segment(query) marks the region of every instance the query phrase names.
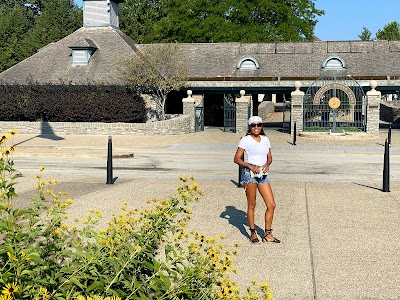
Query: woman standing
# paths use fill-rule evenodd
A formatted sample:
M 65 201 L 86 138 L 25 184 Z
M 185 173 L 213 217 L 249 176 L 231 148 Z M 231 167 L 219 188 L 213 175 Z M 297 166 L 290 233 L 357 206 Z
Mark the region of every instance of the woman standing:
M 241 183 L 245 189 L 247 200 L 247 214 L 248 224 L 250 228 L 250 239 L 252 243 L 258 243 L 259 241 L 255 228 L 254 218 L 254 214 L 256 203 L 256 195 L 258 189 L 267 207 L 265 214 L 265 231 L 261 241 L 266 242 L 280 243 L 280 241 L 272 235 L 272 230 L 271 228 L 274 214 L 275 202 L 272 190 L 269 181 L 267 173 L 272 162 L 272 157 L 269 139 L 266 137 L 262 127 L 262 119 L 257 116 L 252 116 L 248 121 L 248 131 L 247 135 L 241 138 L 234 159 L 235 163 L 243 167 L 241 177 Z M 248 159 L 246 163 L 243 159 L 245 151 Z

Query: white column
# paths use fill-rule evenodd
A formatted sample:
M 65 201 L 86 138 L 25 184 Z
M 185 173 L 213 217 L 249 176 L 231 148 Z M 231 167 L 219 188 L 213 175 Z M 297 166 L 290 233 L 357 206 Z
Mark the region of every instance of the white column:
M 379 135 L 379 118 L 380 110 L 381 92 L 376 90 L 377 84 L 378 83 L 374 80 L 373 79 L 370 83 L 371 90 L 367 92 L 367 119 L 366 130 L 368 134 L 377 135 Z
M 294 123 L 296 123 L 296 133 L 297 135 L 301 132 L 303 131 L 303 108 L 304 92 L 300 91 L 300 89 L 302 85 L 300 81 L 296 81 L 295 84 L 295 91 L 291 92 L 291 134 L 293 137 L 294 131 Z
M 187 92 L 188 97 L 182 99 L 183 105 L 183 115 L 189 115 L 191 116 L 190 121 L 190 130 L 191 132 L 195 132 L 195 98 L 192 97 L 192 92 L 193 91 L 189 90 Z

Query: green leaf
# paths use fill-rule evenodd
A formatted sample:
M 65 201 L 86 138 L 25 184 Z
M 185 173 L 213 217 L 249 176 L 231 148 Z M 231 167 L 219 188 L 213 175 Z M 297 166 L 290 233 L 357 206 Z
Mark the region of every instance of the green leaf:
M 84 290 L 86 289 L 86 286 L 81 283 L 78 278 L 74 277 L 72 277 L 68 280 L 72 283 Z
M 24 275 L 31 275 L 37 273 L 35 272 L 34 271 L 25 269 L 25 271 L 24 269 L 21 273 L 22 277 Z
M 87 295 L 88 294 L 92 291 L 97 290 L 104 290 L 104 285 L 103 283 L 99 281 L 95 281 L 94 283 L 89 286 L 86 290 Z

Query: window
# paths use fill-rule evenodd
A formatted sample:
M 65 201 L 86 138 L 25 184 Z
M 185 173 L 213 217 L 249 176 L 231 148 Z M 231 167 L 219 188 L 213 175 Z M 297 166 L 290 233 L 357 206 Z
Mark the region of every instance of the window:
M 329 57 L 323 62 L 322 67 L 324 69 L 343 69 L 345 68 L 345 64 L 344 60 L 339 57 L 335 57 L 337 56 L 333 57 Z
M 72 61 L 73 65 L 86 65 L 89 61 L 90 58 L 92 54 L 92 51 L 90 50 L 83 50 L 73 49 L 72 52 Z
M 242 70 L 255 70 L 259 69 L 259 65 L 256 59 L 252 58 L 244 58 L 238 63 L 237 68 L 237 69 Z
M 97 47 L 89 46 L 69 46 L 72 50 L 72 65 L 76 66 L 77 65 L 86 65 L 88 64 L 91 57 L 97 49 Z

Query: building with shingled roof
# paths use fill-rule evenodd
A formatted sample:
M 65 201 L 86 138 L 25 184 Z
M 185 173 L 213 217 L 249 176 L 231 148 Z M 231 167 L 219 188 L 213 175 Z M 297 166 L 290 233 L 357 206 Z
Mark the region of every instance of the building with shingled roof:
M 400 90 L 400 41 L 317 41 L 311 42 L 245 43 L 183 43 L 178 45 L 178 50 L 186 63 L 189 71 L 189 79 L 185 90 L 170 97 L 167 103 L 167 112 L 182 113 L 182 97 L 186 97 L 186 90 L 191 90 L 194 95 L 202 95 L 205 107 L 205 125 L 221 125 L 217 121 L 223 112 L 224 95 L 231 94 L 239 95 L 239 91 L 244 90 L 247 95 L 251 95 L 253 111 L 263 99 L 279 102 L 290 98 L 296 81 L 300 81 L 302 85 L 301 90 L 305 91 L 319 78 L 326 76 L 351 77 L 365 92 L 370 90 L 370 80 L 376 81 L 378 90 L 383 94 L 398 95 Z M 159 47 L 159 44 L 138 44 L 119 29 L 118 5 L 125 0 L 83 0 L 84 23 L 83 27 L 57 42 L 45 46 L 35 54 L 1 73 L 0 82 L 9 84 L 48 83 L 56 84 L 60 82 L 81 85 L 89 83 L 97 83 L 111 85 L 125 85 L 126 81 L 119 71 L 121 62 L 135 55 L 138 50 L 145 50 L 150 47 Z

